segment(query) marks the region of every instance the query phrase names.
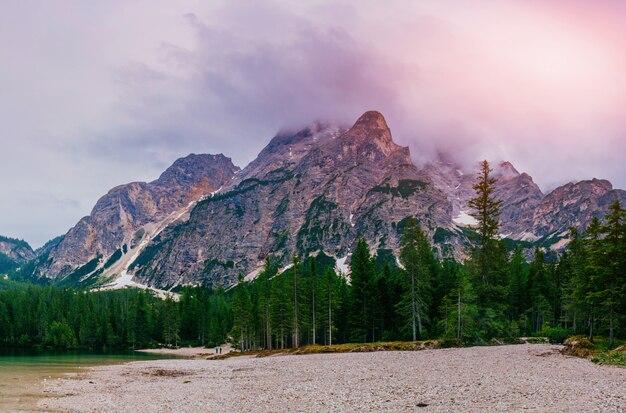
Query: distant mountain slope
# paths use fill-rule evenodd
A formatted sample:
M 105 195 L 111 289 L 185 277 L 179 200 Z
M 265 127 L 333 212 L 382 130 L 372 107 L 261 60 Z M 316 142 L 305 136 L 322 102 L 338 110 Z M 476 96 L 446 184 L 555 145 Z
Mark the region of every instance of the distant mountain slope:
M 593 217 L 602 218 L 608 209 L 609 205 L 616 200 L 620 201 L 622 205 L 626 205 L 626 190 L 614 189 L 608 180 L 592 179 L 564 185 L 557 188 L 544 197 L 541 201 L 533 210 L 532 226 L 527 231 L 537 239 L 544 238 L 553 249 L 561 248 L 566 242 L 568 227 L 574 227 L 581 230 L 587 226 Z
M 193 203 L 228 184 L 239 169 L 233 165 L 230 159 L 222 155 L 192 155 L 178 160 L 156 180 L 150 183 L 136 182 L 114 188 L 97 202 L 90 215 L 84 218 L 57 243 L 42 251 L 33 274 L 34 278 L 62 279 L 72 275 L 76 278 L 83 278 L 100 268 L 115 255 L 126 255 L 142 242 L 146 242 L 154 230 L 159 227 L 162 221 L 180 218 Z
M 24 241 L 3 236 L 0 236 L 0 274 L 5 274 L 35 258 L 35 253 L 27 242 Z

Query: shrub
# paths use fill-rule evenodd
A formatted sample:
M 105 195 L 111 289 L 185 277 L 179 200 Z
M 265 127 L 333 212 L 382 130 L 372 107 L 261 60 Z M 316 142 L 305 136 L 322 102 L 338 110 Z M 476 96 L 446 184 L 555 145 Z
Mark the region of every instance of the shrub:
M 561 344 L 569 337 L 570 337 L 573 332 L 571 330 L 558 327 L 550 327 L 544 326 L 537 336 L 547 337 L 551 344 Z
M 564 349 L 561 351 L 565 354 L 571 355 L 579 357 L 588 357 L 592 354 L 595 347 L 593 343 L 586 337 L 582 336 L 572 336 L 574 337 L 567 338 L 564 342 Z

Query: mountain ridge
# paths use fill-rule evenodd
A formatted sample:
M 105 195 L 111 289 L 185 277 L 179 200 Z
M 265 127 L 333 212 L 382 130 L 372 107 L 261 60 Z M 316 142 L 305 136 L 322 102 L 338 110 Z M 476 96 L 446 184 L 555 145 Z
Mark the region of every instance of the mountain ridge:
M 317 122 L 297 132 L 279 132 L 242 171 L 223 155 L 190 155 L 176 161 L 156 180 L 149 183 L 132 183 L 115 187 L 99 200 L 89 217 L 84 218 L 57 243 L 40 254 L 32 276 L 59 281 L 66 279 L 74 283 L 93 283 L 118 287 L 132 283 L 170 289 L 180 285 L 199 284 L 215 286 L 234 284 L 238 273 L 252 277 L 269 255 L 285 266 L 294 252 L 300 255 L 323 253 L 337 260 L 337 267 L 344 267 L 356 238 L 364 236 L 374 250 L 397 255 L 402 221 L 410 216 L 417 216 L 441 257 L 462 259 L 467 241 L 465 226 L 472 221 L 466 204 L 473 193 L 474 174 L 464 172 L 443 156 L 419 169 L 413 162 L 409 149 L 395 143 L 383 115 L 376 111 L 367 111 L 349 129 Z M 510 162 L 504 161 L 493 166 L 497 178 L 496 196 L 502 198 L 501 231 L 503 237 L 531 243 L 541 240 L 543 245 L 556 250 L 564 246 L 564 229 L 571 225 L 581 228 L 594 216 L 600 216 L 611 200 L 619 199 L 626 203 L 626 191 L 613 189 L 609 181 L 596 179 L 563 185 L 545 195 L 528 174 L 519 172 Z

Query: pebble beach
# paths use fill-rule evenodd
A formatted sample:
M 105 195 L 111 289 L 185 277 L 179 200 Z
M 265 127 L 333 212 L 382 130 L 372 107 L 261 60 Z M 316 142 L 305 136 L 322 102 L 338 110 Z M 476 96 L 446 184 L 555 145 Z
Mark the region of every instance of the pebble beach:
M 569 412 L 578 411 L 601 412 L 626 412 L 626 369 L 609 366 L 598 366 L 588 360 L 562 355 L 556 345 L 512 345 L 510 346 L 459 348 L 404 352 L 382 352 L 302 355 L 279 355 L 262 358 L 243 356 L 220 360 L 188 359 L 156 360 L 98 367 L 77 379 L 59 379 L 45 383 L 46 392 L 55 396 L 42 399 L 38 406 L 43 410 L 74 412 L 106 412 L 121 411 L 144 412 L 382 412 Z

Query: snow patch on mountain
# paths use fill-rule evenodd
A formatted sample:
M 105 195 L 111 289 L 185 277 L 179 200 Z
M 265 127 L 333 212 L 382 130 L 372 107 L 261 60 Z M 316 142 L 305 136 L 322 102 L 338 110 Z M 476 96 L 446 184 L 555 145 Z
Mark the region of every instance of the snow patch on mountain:
M 473 216 L 469 215 L 467 211 L 460 211 L 460 212 L 458 216 L 453 218 L 453 222 L 459 225 L 466 226 L 476 226 L 478 223 L 476 219 Z
M 347 256 L 340 258 L 339 257 L 336 261 L 336 269 L 340 274 L 346 276 L 349 272 L 349 267 L 347 263 L 347 260 L 349 256 L 347 254 Z

